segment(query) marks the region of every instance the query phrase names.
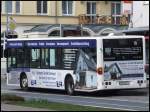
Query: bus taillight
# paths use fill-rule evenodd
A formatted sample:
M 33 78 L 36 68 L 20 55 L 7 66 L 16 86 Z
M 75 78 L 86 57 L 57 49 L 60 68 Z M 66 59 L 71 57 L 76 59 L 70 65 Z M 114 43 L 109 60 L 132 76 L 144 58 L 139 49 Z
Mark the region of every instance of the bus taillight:
M 145 64 L 144 69 L 147 74 L 149 74 L 149 64 Z
M 104 68 L 101 67 L 97 68 L 97 73 L 100 75 L 104 74 L 103 73 L 103 69 Z

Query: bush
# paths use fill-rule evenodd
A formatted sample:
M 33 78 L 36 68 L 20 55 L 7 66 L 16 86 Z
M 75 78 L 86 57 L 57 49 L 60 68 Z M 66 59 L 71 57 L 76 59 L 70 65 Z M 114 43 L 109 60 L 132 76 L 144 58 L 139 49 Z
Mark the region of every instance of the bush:
M 1 94 L 1 101 L 24 101 L 26 100 L 22 97 L 16 95 L 10 94 Z

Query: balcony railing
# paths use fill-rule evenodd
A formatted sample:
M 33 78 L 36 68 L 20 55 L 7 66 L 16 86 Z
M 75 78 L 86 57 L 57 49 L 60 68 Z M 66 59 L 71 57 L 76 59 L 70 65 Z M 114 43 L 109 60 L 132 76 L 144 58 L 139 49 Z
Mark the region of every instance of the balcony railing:
M 129 22 L 130 18 L 128 16 L 122 15 L 115 16 L 111 15 L 106 15 L 102 16 L 98 15 L 91 15 L 81 14 L 83 15 L 79 15 L 79 24 L 107 24 L 122 25 L 129 25 Z

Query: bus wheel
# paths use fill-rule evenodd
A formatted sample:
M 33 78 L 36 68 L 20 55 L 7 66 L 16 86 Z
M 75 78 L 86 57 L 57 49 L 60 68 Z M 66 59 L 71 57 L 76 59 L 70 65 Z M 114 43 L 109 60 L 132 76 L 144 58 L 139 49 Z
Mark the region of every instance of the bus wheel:
M 21 75 L 20 82 L 20 86 L 22 90 L 28 90 L 28 80 L 26 75 Z
M 74 91 L 74 86 L 73 79 L 70 77 L 68 77 L 65 82 L 65 89 L 68 95 L 73 95 Z

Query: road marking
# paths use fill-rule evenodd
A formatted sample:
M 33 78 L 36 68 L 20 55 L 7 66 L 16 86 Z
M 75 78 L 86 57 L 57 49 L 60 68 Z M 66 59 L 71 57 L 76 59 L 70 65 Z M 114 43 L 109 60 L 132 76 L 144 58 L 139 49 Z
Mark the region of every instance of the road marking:
M 133 103 L 142 103 L 149 104 L 149 101 L 144 101 L 146 102 L 136 100 L 128 101 L 130 100 L 119 99 L 115 99 L 101 98 L 88 97 L 82 96 L 74 96 L 64 95 L 60 95 L 49 93 L 51 94 L 43 93 L 45 95 L 50 95 L 61 96 L 74 97 L 81 98 L 79 97 L 83 98 L 94 99 L 102 99 L 110 101 L 108 100 L 112 101 L 110 100 L 119 101 L 125 101 Z M 33 93 L 29 91 L 27 92 L 22 91 L 8 90 L 3 90 L 1 91 L 6 91 L 10 92 L 14 91 L 20 93 L 18 92 L 23 93 Z M 34 94 L 43 94 L 41 93 L 35 93 L 34 91 Z
M 111 108 L 114 109 L 123 110 L 132 111 L 136 111 L 138 110 L 129 109 L 125 109 L 119 108 L 113 107 L 115 108 Z M 83 105 L 86 106 L 96 107 L 105 108 L 109 108 L 110 110 L 110 107 L 105 107 L 107 106 L 103 107 L 105 106 L 101 106 L 89 105 Z
M 51 100 L 49 99 L 56 101 L 56 100 L 59 101 L 68 101 L 80 103 L 86 103 L 91 104 L 95 103 L 96 105 L 101 104 L 103 104 L 112 106 L 116 106 L 125 107 L 123 108 L 119 108 L 117 109 L 128 110 L 133 110 L 131 109 L 126 109 L 130 107 L 133 108 L 131 107 L 139 108 L 139 106 L 135 106 L 123 105 L 114 104 L 106 103 L 98 103 L 98 104 L 94 102 L 90 102 L 80 101 L 68 100 L 60 98 L 62 99 L 59 98 L 59 99 L 54 98 L 56 99 L 50 98 L 47 99 Z M 40 94 L 41 96 L 41 93 L 37 93 L 25 92 L 15 91 L 5 90 L 1 90 L 7 92 L 20 93 L 26 93 L 30 94 L 30 93 L 34 95 L 35 94 Z M 111 108 L 115 109 L 117 107 L 105 107 L 107 108 Z M 140 107 L 142 110 L 142 108 L 146 109 L 147 108 L 148 110 L 148 107 Z M 30 96 L 23 95 L 26 97 L 31 98 Z M 50 95 L 48 94 L 44 94 L 46 98 L 46 95 Z M 64 95 L 62 96 L 66 96 L 68 95 Z M 35 98 L 37 98 L 36 95 Z M 58 96 L 57 94 L 56 96 Z M 33 97 L 32 96 L 32 98 L 33 98 Z

